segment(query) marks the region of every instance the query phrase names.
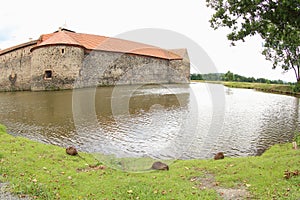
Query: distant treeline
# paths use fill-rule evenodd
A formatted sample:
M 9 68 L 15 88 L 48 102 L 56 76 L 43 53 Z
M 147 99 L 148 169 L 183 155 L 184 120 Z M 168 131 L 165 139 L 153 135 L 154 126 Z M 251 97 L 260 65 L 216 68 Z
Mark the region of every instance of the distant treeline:
M 277 84 L 295 84 L 290 82 L 285 82 L 281 80 L 270 80 L 263 78 L 257 78 L 257 79 L 253 77 L 247 77 L 232 73 L 233 72 L 228 71 L 227 73 L 218 73 L 200 74 L 191 74 L 191 80 L 198 80 L 217 81 L 224 81 L 243 82 L 253 82 L 258 83 Z

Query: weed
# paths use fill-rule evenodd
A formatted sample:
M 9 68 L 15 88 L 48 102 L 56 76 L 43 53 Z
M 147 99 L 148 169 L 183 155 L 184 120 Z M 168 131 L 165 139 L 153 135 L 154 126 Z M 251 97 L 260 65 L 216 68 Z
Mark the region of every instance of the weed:
M 300 145 L 300 133 L 298 132 L 296 132 L 294 136 L 294 142 L 296 142 L 299 147 Z

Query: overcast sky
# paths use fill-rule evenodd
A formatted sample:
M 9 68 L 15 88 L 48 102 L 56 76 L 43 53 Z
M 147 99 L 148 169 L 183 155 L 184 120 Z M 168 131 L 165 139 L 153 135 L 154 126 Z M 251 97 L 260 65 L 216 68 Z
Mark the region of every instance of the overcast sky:
M 257 78 L 262 77 L 270 79 L 281 79 L 287 81 L 294 81 L 295 79 L 292 71 L 283 74 L 281 69 L 272 70 L 272 62 L 266 61 L 261 53 L 262 49 L 262 40 L 258 37 L 248 38 L 245 43 L 238 43 L 236 47 L 231 47 L 229 42 L 226 37 L 227 31 L 226 29 L 213 30 L 210 26 L 209 21 L 212 11 L 205 6 L 205 0 L 191 0 L 186 1 L 178 0 L 104 0 L 86 0 L 82 1 L 72 0 L 57 0 L 45 1 L 29 0 L 23 1 L 17 0 L 1 1 L 0 14 L 0 48 L 2 49 L 28 41 L 31 38 L 36 39 L 42 34 L 54 32 L 60 27 L 66 24 L 68 29 L 78 32 L 114 37 L 124 33 L 138 29 L 149 28 L 161 29 L 173 31 L 179 33 L 192 40 L 204 49 L 214 63 L 219 72 L 226 72 L 229 70 L 235 73 L 246 76 L 252 76 Z

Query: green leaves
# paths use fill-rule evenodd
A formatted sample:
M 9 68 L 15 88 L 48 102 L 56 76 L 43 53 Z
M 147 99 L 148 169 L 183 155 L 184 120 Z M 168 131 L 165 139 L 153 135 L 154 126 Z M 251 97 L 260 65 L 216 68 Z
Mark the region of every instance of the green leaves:
M 297 82 L 300 82 L 300 69 L 299 71 L 300 63 L 300 0 L 283 0 L 279 1 L 259 0 L 246 0 L 242 1 L 230 0 L 207 0 L 207 6 L 215 10 L 215 13 L 210 20 L 211 26 L 215 29 L 222 27 L 227 27 L 231 29 L 231 31 L 227 36 L 228 40 L 232 41 L 233 46 L 235 41 L 243 40 L 244 41 L 246 37 L 258 34 L 265 40 L 263 55 L 265 55 L 266 59 L 273 62 L 273 68 L 280 67 L 285 71 L 292 69 L 295 73 Z
M 6 132 L 6 127 L 0 124 L 0 135 Z

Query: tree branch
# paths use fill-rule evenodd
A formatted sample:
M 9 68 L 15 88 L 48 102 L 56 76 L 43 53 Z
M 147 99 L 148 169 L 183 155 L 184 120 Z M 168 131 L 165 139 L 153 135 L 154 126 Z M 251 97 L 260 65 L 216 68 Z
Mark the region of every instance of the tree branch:
M 288 61 L 293 69 L 295 73 L 297 81 L 297 82 L 300 81 L 299 72 L 299 67 L 297 64 L 297 68 L 295 67 L 292 61 L 292 59 L 289 51 L 287 50 L 289 49 L 285 49 L 285 51 L 287 55 Z

